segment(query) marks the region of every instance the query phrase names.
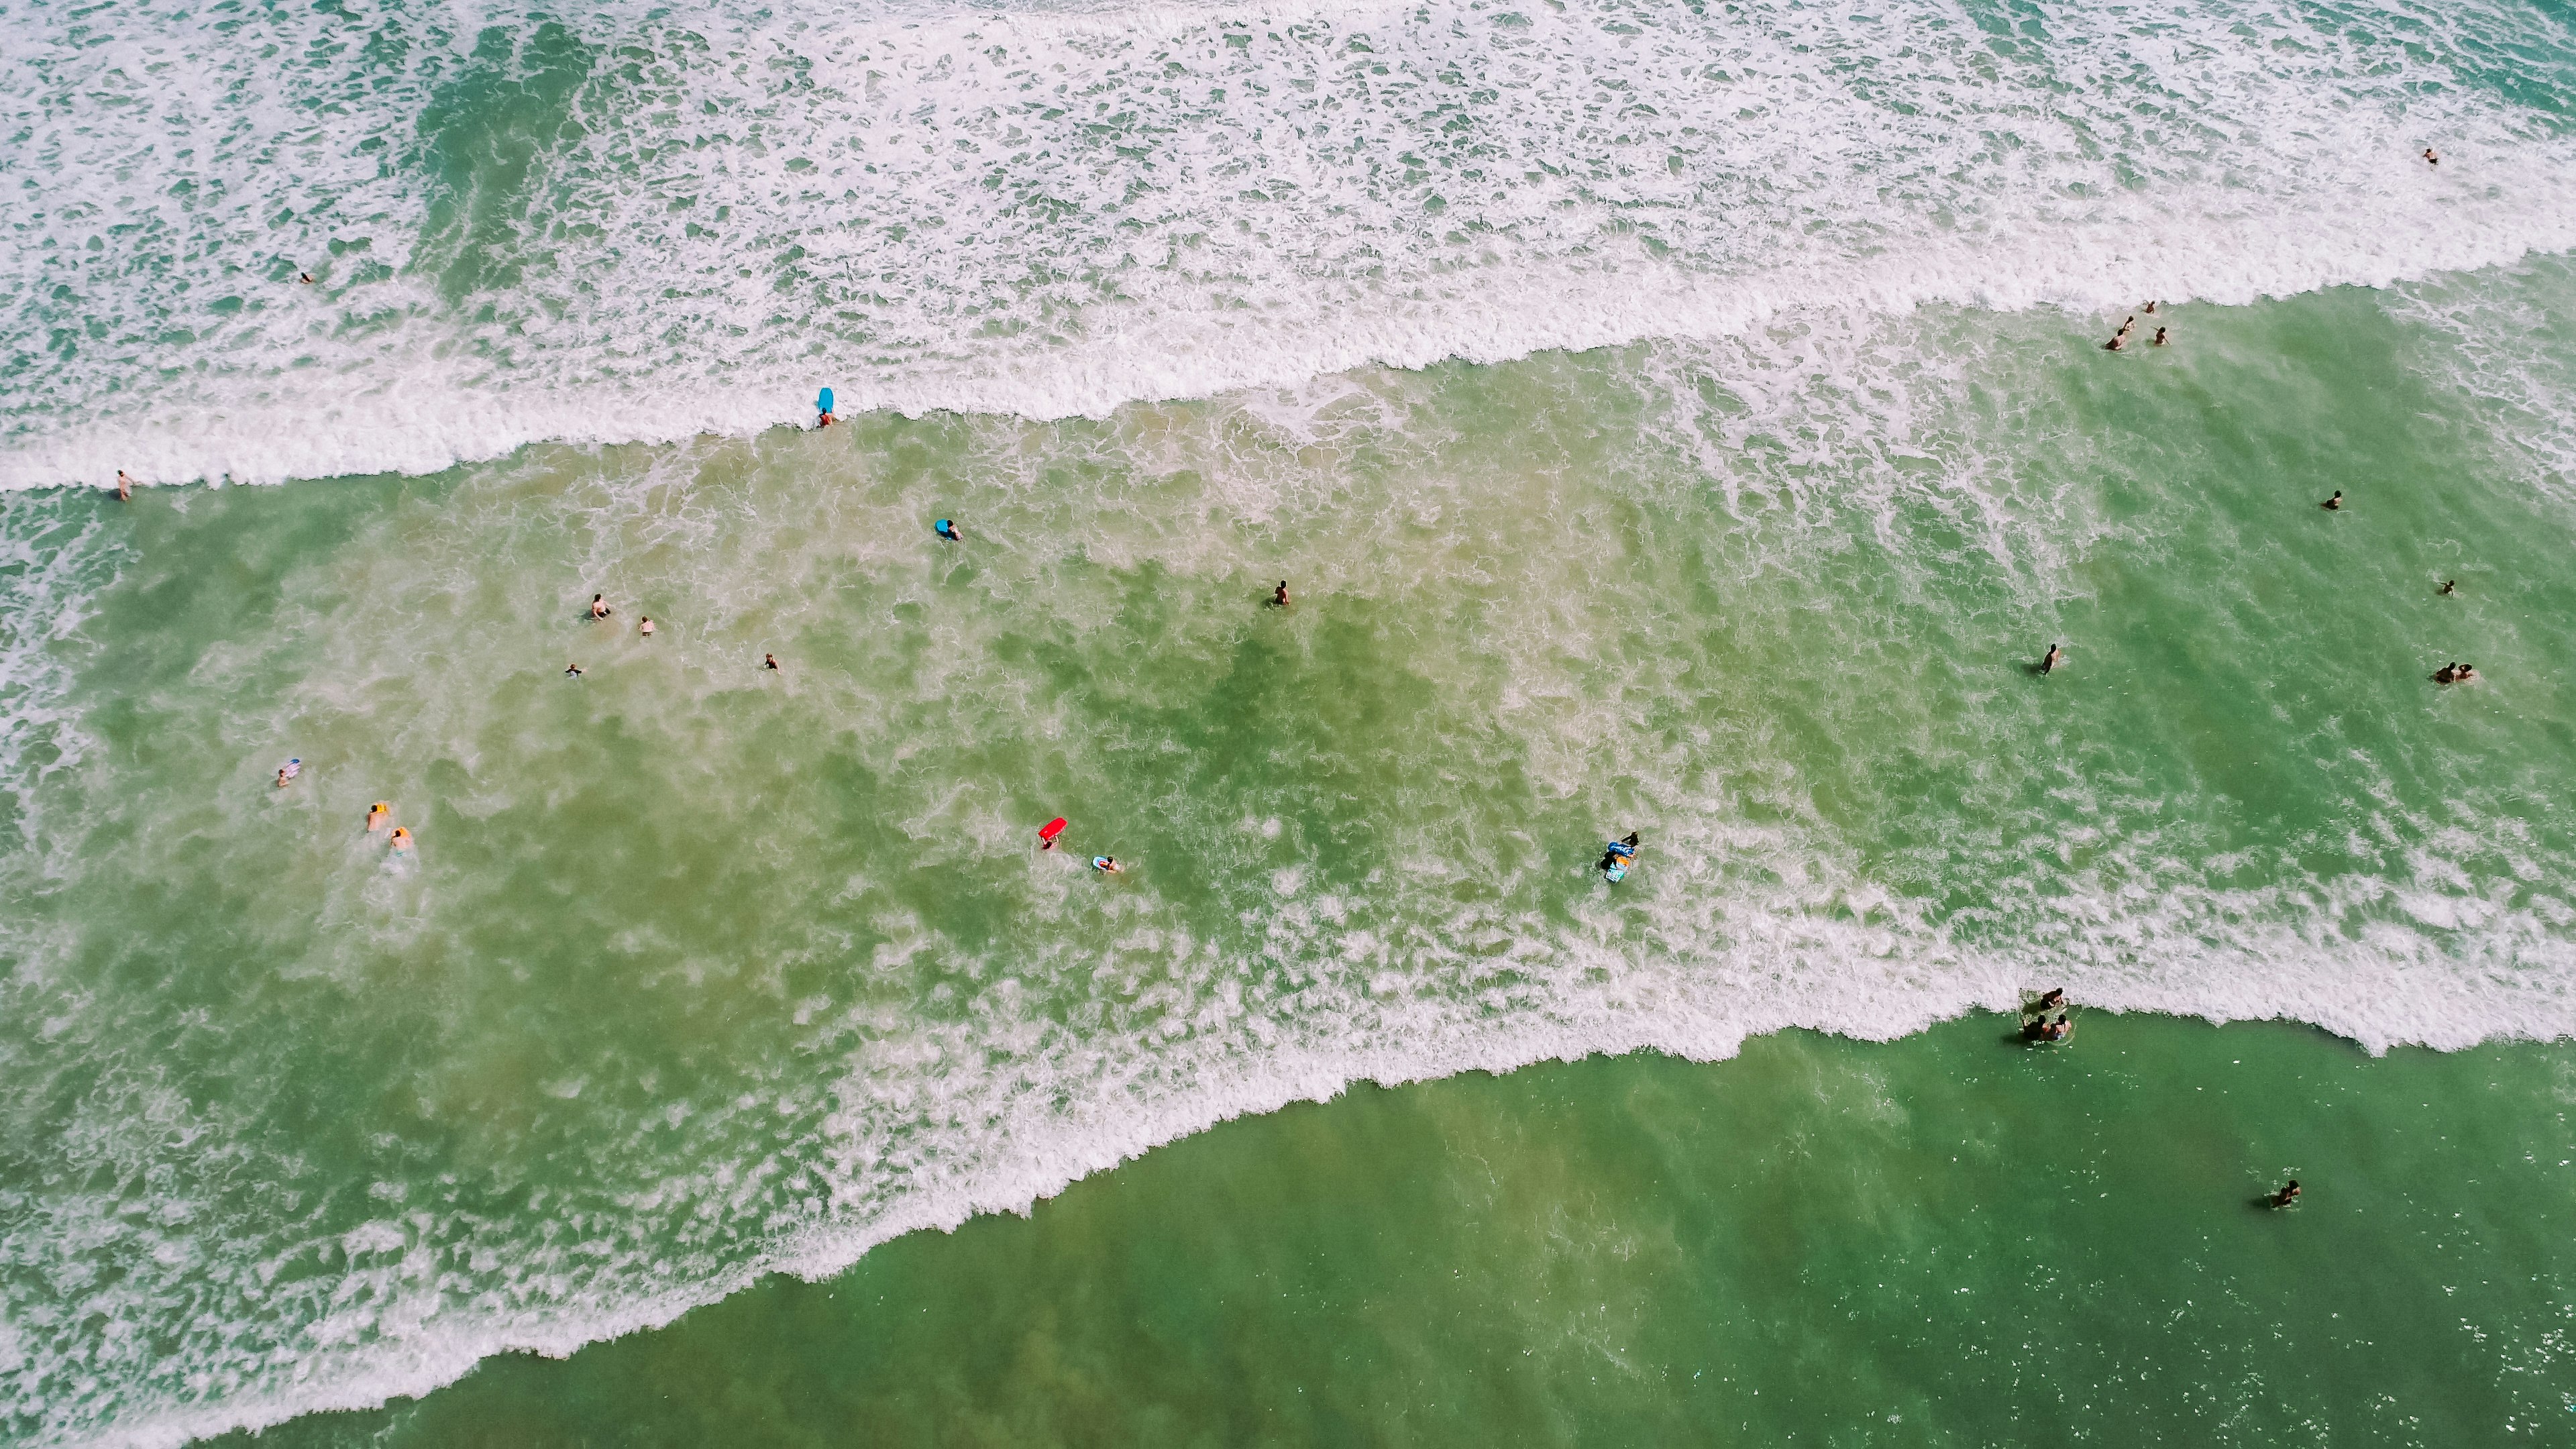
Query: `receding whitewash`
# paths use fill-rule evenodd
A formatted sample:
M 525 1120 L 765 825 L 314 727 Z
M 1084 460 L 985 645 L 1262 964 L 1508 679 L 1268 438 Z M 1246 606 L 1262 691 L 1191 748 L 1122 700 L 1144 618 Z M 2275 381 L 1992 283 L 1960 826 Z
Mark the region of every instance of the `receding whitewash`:
M 1441 4 L 954 14 L 608 7 L 555 21 L 455 9 L 235 16 L 133 4 L 77 24 L 43 10 L 0 15 L 0 116 L 28 138 L 5 159 L 0 486 L 306 476 L 432 469 L 543 439 L 623 441 L 754 430 L 803 417 L 819 384 L 836 388 L 842 410 L 953 408 L 1053 417 L 1290 382 L 1374 362 L 1404 366 L 1740 330 L 1792 308 L 2097 305 L 2149 295 L 2229 301 L 2477 267 L 2576 245 L 2576 143 L 2519 97 L 2576 75 L 2548 18 L 2513 5 L 2357 8 L 2309 19 L 2203 3 L 2149 15 L 2070 7 L 1547 4 Z M 274 52 L 255 84 L 237 74 L 251 39 Z

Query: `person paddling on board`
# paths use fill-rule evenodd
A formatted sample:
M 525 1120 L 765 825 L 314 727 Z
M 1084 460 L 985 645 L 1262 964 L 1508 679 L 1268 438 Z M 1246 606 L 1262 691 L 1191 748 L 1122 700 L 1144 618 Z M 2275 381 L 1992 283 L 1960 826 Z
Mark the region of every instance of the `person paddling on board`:
M 1092 861 L 1093 869 L 1106 874 L 1116 874 L 1123 873 L 1123 868 L 1112 856 L 1095 856 Z
M 1625 875 L 1625 868 L 1635 860 L 1639 845 L 1639 835 L 1632 831 L 1622 839 L 1610 842 L 1605 848 L 1605 853 L 1597 868 L 1610 875 L 1614 881 Z
M 278 788 L 284 788 L 300 774 L 301 768 L 300 758 L 291 758 L 277 771 L 276 784 Z
M 934 528 L 935 535 L 944 540 L 955 542 L 962 542 L 962 537 L 952 520 L 944 518 L 935 521 Z
M 2291 1179 L 2280 1189 L 2268 1197 L 2269 1206 L 2275 1209 L 2285 1208 L 2295 1202 L 2301 1194 L 2301 1188 L 2297 1179 Z
M 817 428 L 827 428 L 835 423 L 833 390 L 828 387 L 820 388 L 817 399 Z
M 1054 849 L 1057 838 L 1068 824 L 1063 817 L 1057 817 L 1040 828 L 1039 833 L 1042 852 Z

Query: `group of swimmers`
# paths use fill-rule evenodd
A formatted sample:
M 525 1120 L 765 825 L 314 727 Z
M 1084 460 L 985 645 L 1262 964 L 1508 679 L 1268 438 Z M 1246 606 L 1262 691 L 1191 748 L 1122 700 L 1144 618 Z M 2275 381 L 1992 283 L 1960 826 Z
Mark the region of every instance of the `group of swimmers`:
M 2125 350 L 2128 336 L 2138 321 L 2138 314 L 2131 314 L 2120 326 L 2112 339 L 2102 345 L 2105 350 L 2116 352 Z M 2160 324 L 2156 329 L 2151 345 L 2162 347 L 2169 345 L 2168 329 Z M 2142 311 L 2144 315 L 2153 316 L 2158 312 L 2158 304 L 2154 299 L 2143 303 Z

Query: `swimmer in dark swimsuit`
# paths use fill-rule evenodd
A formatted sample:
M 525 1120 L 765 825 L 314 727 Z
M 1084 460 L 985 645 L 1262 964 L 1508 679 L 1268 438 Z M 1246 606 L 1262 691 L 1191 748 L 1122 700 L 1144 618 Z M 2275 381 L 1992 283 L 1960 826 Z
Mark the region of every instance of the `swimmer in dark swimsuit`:
M 2322 503 L 2320 507 L 2329 511 L 2340 511 L 2343 506 L 2343 493 L 2338 489 L 2330 498 Z
M 2429 165 L 2438 166 L 2440 158 L 2437 152 L 2428 146 L 2421 155 Z
M 2269 1205 L 2275 1209 L 2284 1208 L 2295 1202 L 2300 1197 L 2301 1187 L 2297 1180 L 2291 1179 L 2280 1189 L 2268 1197 Z
M 2454 579 L 2446 581 L 2438 587 L 2437 594 L 2447 596 L 2454 594 L 2456 590 L 2457 581 Z
M 768 671 L 778 671 L 780 667 L 773 654 L 765 654 L 763 668 Z
M 2160 347 L 2169 345 L 2168 338 L 2168 328 L 2159 325 L 2151 344 Z
M 2044 675 L 2051 674 L 2062 658 L 2062 644 L 2053 643 L 2038 665 L 2038 672 Z
M 1274 607 L 1286 607 L 1290 605 L 1291 601 L 1287 580 L 1283 580 L 1278 583 L 1271 601 Z
M 569 664 L 563 674 L 568 677 L 580 677 L 584 672 L 575 664 Z

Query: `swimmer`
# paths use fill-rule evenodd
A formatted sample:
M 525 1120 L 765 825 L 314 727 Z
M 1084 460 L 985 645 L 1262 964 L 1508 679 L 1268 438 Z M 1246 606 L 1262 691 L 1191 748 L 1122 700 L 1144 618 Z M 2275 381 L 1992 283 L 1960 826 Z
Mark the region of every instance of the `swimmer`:
M 590 616 L 594 621 L 606 619 L 613 613 L 612 608 L 604 603 L 604 595 L 596 594 L 589 607 Z
M 2322 503 L 2320 507 L 2329 511 L 2340 511 L 2343 506 L 2343 493 L 2338 489 L 2330 498 Z
M 2427 147 L 2422 154 L 2422 158 L 2427 161 L 2428 165 L 2438 166 L 2440 158 L 2437 152 L 2432 147 Z
M 391 814 L 389 802 L 378 801 L 374 803 L 366 819 L 366 829 L 370 833 L 383 829 L 390 824 Z
M 1114 857 L 1104 856 L 1094 857 L 1092 864 L 1095 870 L 1108 874 L 1116 874 L 1123 873 L 1123 868 Z
M 640 621 L 639 632 L 642 637 L 650 639 L 655 633 L 657 629 L 649 616 L 644 616 Z
M 2065 1041 L 2071 1034 L 2071 1024 L 2062 1017 L 2047 1024 L 2043 1033 L 2043 1039 L 2052 1042 Z
M 2062 1009 L 2066 1004 L 2066 993 L 2060 988 L 2050 990 L 2038 999 L 2035 1006 L 2040 1010 L 2044 1011 Z
M 780 667 L 773 654 L 764 653 L 764 669 L 768 671 L 778 671 Z
M 2165 326 L 2158 326 L 2151 344 L 2160 347 L 2169 345 L 2168 330 Z
M 299 282 L 303 285 L 314 285 L 315 281 L 308 272 L 299 272 Z
M 942 540 L 962 542 L 962 537 L 952 520 L 943 518 L 936 521 L 933 532 Z
M 2280 1189 L 2267 1198 L 2270 1207 L 2277 1209 L 2287 1207 L 2296 1201 L 2301 1193 L 2301 1187 L 2297 1179 L 2291 1179 Z
M 277 771 L 276 784 L 277 788 L 284 788 L 300 774 L 301 766 L 300 758 L 291 758 Z
M 391 848 L 396 852 L 407 852 L 414 843 L 413 838 L 406 828 L 397 827 L 393 830 L 390 840 Z
M 2437 684 L 2451 684 L 2459 678 L 2459 666 L 2455 663 L 2448 663 L 2435 671 L 2431 677 Z
M 1633 861 L 1638 853 L 1639 837 L 1636 832 L 1631 832 L 1624 839 L 1609 843 L 1597 868 L 1606 872 L 1613 866 L 1624 861 Z
M 829 411 L 819 412 L 815 426 L 819 429 L 831 427 L 836 421 L 835 416 Z
M 2448 596 L 2452 595 L 2456 592 L 2457 581 L 2455 579 L 2446 581 L 2437 588 L 2437 595 Z
M 2465 683 L 2478 681 L 2481 677 L 2477 672 L 2472 664 L 2462 664 L 2457 667 L 2453 682 Z
M 2132 330 L 2137 320 L 2135 314 L 2130 314 L 2120 326 L 2116 335 L 2125 336 Z
M 117 494 L 121 502 L 130 502 L 131 498 L 132 482 L 127 473 L 120 469 L 117 475 Z
M 2142 311 L 2145 315 L 2156 315 L 2158 310 L 2158 303 L 2154 300 L 2150 300 L 2143 304 Z
M 584 673 L 577 664 L 568 664 L 563 674 L 568 677 L 579 677 Z
M 2104 350 L 2116 352 L 2124 350 L 2125 346 L 2125 333 L 2116 335 L 2102 346 Z
M 1291 603 L 1291 599 L 1287 580 L 1281 580 L 1274 591 L 1271 602 L 1274 607 L 1288 607 Z
M 2054 642 L 2038 664 L 2038 672 L 2043 675 L 2051 674 L 2062 658 L 2062 644 Z

